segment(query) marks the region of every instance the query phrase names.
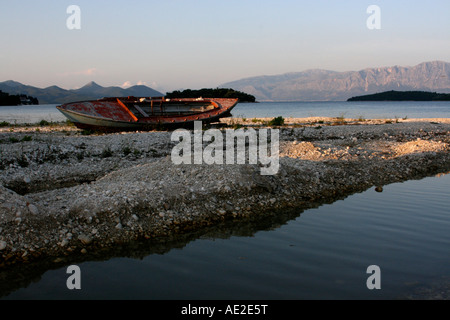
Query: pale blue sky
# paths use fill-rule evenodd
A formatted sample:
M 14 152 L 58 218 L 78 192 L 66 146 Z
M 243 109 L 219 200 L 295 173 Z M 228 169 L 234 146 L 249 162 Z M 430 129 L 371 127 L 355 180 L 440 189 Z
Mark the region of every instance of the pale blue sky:
M 450 0 L 411 1 L 395 0 L 378 1 L 374 0 L 311 1 L 277 0 L 233 0 L 229 1 L 183 0 L 150 1 L 138 0 L 86 1 L 40 0 L 0 0 L 0 81 L 13 80 L 40 87 L 55 85 L 68 89 L 79 87 L 92 80 L 104 86 L 144 83 L 163 92 L 184 88 L 215 87 L 223 83 L 247 77 L 295 72 L 316 68 L 340 71 L 360 70 L 365 68 L 399 65 L 405 66 L 433 60 L 450 61 Z M 81 30 L 70 30 L 66 27 L 67 7 L 73 4 L 81 8 Z M 369 30 L 366 25 L 369 15 L 366 11 L 367 7 L 374 4 L 381 8 L 381 30 Z

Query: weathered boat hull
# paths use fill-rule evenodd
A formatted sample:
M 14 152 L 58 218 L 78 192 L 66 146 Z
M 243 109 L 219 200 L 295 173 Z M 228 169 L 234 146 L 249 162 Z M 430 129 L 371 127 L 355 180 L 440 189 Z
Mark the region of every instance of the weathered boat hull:
M 79 128 L 107 131 L 125 131 L 148 130 L 164 127 L 170 128 L 191 126 L 196 121 L 201 121 L 205 123 L 217 122 L 220 118 L 231 116 L 231 111 L 238 102 L 238 99 L 228 99 L 224 98 L 210 99 L 173 99 L 155 98 L 157 99 L 128 97 L 129 98 L 108 98 L 92 101 L 86 101 L 70 103 L 57 106 L 57 109 Z

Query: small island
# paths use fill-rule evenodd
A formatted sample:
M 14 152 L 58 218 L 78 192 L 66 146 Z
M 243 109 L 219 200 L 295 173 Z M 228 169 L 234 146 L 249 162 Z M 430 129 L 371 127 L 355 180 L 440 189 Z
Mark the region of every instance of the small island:
M 181 91 L 177 90 L 166 94 L 166 98 L 196 98 L 200 97 L 207 98 L 238 98 L 242 102 L 257 102 L 254 96 L 246 93 L 227 88 L 220 88 L 212 89 L 202 88 L 204 89 L 194 90 L 188 89 Z
M 353 97 L 348 99 L 347 101 L 450 101 L 450 94 L 438 93 L 434 92 L 416 91 L 389 91 L 373 94 Z
M 39 103 L 38 99 L 24 94 L 14 95 L 10 95 L 9 93 L 3 92 L 0 89 L 0 106 L 8 106 L 29 105 L 38 105 Z

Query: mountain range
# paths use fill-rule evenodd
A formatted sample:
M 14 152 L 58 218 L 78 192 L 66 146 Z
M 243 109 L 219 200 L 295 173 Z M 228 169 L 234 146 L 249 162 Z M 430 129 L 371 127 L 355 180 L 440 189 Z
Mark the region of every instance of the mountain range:
M 133 96 L 140 97 L 163 96 L 165 95 L 149 87 L 142 85 L 136 85 L 125 89 L 117 86 L 103 87 L 92 81 L 78 89 L 63 89 L 57 86 L 52 86 L 45 88 L 39 88 L 23 84 L 9 79 L 8 81 L 0 82 L 0 90 L 12 94 L 23 94 L 37 98 L 40 104 L 59 104 L 76 101 L 87 100 L 94 100 L 105 97 L 116 97 Z
M 250 94 L 255 96 L 258 101 L 345 101 L 354 96 L 364 95 L 393 90 L 402 91 L 436 91 L 442 93 L 450 93 L 450 63 L 441 61 L 434 61 L 422 63 L 411 67 L 392 66 L 394 67 L 369 68 L 358 71 L 340 72 L 319 69 L 315 69 L 278 75 L 252 77 L 226 83 L 221 85 L 222 88 L 230 88 Z
M 441 61 L 432 61 L 423 63 L 410 67 L 395 66 L 391 67 L 369 68 L 358 71 L 341 72 L 319 69 L 313 69 L 300 72 L 294 72 L 277 75 L 252 77 L 226 83 L 219 86 L 221 88 L 229 88 L 255 96 L 257 101 L 345 101 L 352 97 L 377 93 L 394 90 L 399 91 L 427 91 L 443 93 L 450 93 L 450 63 Z M 66 90 L 54 85 L 43 89 L 19 83 L 13 80 L 0 82 L 0 90 L 10 94 L 23 94 L 37 98 L 40 104 L 57 104 L 75 101 L 97 99 L 104 97 L 137 96 L 137 97 L 164 96 L 162 93 L 143 85 L 136 85 L 125 89 L 117 86 L 103 87 L 92 81 L 81 88 Z

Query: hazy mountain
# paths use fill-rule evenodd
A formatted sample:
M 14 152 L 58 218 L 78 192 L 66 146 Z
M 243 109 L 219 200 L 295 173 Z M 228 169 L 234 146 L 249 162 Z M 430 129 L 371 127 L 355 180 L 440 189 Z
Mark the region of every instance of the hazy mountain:
M 369 68 L 358 71 L 340 72 L 316 69 L 300 72 L 269 76 L 260 76 L 243 79 L 223 84 L 221 87 L 242 91 L 255 96 L 258 101 L 344 101 L 354 96 L 370 94 L 391 90 L 406 91 L 430 91 L 442 93 L 450 93 L 450 63 L 439 61 L 421 63 L 412 67 L 402 67 L 398 66 L 378 68 Z
M 450 93 L 450 63 L 439 61 L 425 62 L 413 67 L 404 67 L 398 66 L 378 68 L 369 68 L 358 71 L 340 72 L 317 69 L 271 76 L 260 76 L 243 79 L 223 84 L 221 88 L 231 88 L 255 96 L 258 101 L 345 101 L 352 97 L 394 90 L 399 91 L 428 91 L 442 93 Z M 127 88 L 115 87 L 102 87 L 93 81 L 78 89 L 67 90 L 56 86 L 45 88 L 38 88 L 11 81 L 0 82 L 0 90 L 12 94 L 23 94 L 37 98 L 41 104 L 57 104 L 67 102 L 118 96 L 163 96 L 164 94 L 146 86 L 138 85 Z
M 24 94 L 35 97 L 39 100 L 40 104 L 56 104 L 84 100 L 97 99 L 105 97 L 138 96 L 137 97 L 163 96 L 164 94 L 146 86 L 140 85 L 133 86 L 125 89 L 120 87 L 113 86 L 109 87 L 103 87 L 94 82 L 93 81 L 78 89 L 73 89 L 69 90 L 63 89 L 57 86 L 52 86 L 45 88 L 39 88 L 22 84 L 15 81 L 10 80 L 8 81 L 0 82 L 0 90 L 1 90 L 10 94 Z
M 107 88 L 105 88 L 99 85 L 93 81 L 91 81 L 84 86 L 78 89 L 73 90 L 76 91 L 78 93 L 97 93 Z

